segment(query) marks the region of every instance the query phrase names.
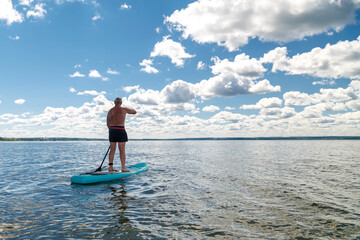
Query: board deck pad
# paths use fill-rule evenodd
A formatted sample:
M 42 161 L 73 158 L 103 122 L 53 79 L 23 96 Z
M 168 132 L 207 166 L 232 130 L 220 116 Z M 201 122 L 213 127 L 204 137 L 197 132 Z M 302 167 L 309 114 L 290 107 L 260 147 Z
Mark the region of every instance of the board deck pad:
M 111 172 L 107 171 L 102 172 L 100 171 L 96 172 L 92 172 L 81 174 L 82 175 L 89 175 L 87 174 L 94 175 L 103 175 L 114 174 L 121 173 L 117 170 Z
M 130 170 L 130 172 L 126 172 L 114 171 L 110 172 L 108 171 L 100 172 L 102 171 L 94 172 L 90 172 L 72 176 L 71 178 L 71 182 L 75 184 L 91 184 L 100 182 L 104 182 L 117 180 L 125 177 L 144 172 L 148 170 L 148 167 L 146 163 L 140 163 L 126 167 Z

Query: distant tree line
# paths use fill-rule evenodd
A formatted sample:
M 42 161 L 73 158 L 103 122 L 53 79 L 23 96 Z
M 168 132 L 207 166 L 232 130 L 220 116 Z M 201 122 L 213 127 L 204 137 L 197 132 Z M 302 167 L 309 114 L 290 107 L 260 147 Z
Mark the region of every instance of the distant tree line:
M 8 138 L 0 137 L 0 141 L 103 141 L 107 139 L 84 138 L 63 138 L 59 137 L 41 138 Z
M 360 140 L 360 136 L 318 136 L 314 137 L 308 136 L 302 136 L 298 137 L 235 137 L 215 138 L 185 138 L 165 139 L 132 139 L 130 140 L 139 141 L 153 141 L 172 140 L 185 140 L 183 141 L 190 140 Z

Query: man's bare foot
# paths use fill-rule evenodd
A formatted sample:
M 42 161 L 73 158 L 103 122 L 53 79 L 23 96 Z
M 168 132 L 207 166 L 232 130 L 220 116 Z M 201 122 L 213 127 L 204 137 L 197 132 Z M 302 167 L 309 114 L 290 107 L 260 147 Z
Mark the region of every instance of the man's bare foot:
M 109 166 L 109 172 L 115 171 L 113 168 L 113 166 Z
M 122 169 L 122 172 L 130 172 L 130 170 L 125 168 L 126 169 Z

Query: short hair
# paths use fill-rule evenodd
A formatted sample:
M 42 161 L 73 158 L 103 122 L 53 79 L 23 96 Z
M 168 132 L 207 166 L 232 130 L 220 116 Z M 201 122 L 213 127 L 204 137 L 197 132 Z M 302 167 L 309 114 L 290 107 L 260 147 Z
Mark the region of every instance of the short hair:
M 122 99 L 119 97 L 118 97 L 113 101 L 116 103 L 122 103 Z

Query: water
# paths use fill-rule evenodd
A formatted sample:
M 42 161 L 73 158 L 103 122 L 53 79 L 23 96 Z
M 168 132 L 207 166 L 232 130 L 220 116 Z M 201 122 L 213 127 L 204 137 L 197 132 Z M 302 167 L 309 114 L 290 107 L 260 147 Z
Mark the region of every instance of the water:
M 108 142 L 0 142 L 1 179 L 0 184 L 0 239 L 85 239 L 89 238 L 106 239 L 262 239 L 360 239 L 360 140 L 315 140 L 309 141 L 132 141 L 127 144 L 127 163 L 148 162 L 149 171 L 120 181 L 86 186 L 70 185 L 70 177 L 75 174 L 97 168 L 108 147 Z M 116 157 L 115 165 L 119 169 L 119 161 Z

